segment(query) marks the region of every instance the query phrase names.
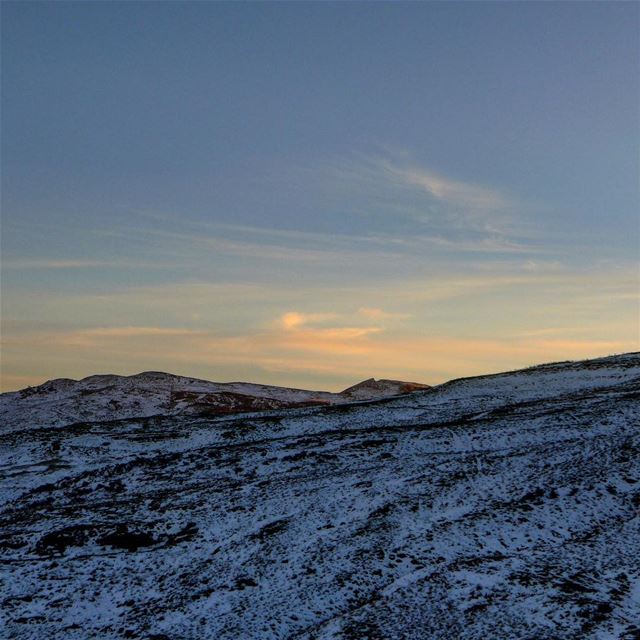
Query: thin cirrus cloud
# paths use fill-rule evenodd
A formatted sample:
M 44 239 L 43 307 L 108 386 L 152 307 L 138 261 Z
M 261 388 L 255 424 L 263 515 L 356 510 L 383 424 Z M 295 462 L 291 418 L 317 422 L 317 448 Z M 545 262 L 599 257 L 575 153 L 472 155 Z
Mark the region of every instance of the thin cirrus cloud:
M 15 270 L 62 269 L 109 268 L 123 269 L 142 268 L 148 268 L 163 269 L 167 267 L 166 263 L 123 260 L 96 260 L 74 259 L 7 259 L 2 261 L 2 268 Z
M 29 324 L 24 318 L 46 318 L 52 325 L 63 327 L 72 313 L 76 323 L 87 326 L 119 326 L 125 323 L 140 326 L 151 326 L 162 317 L 169 327 L 188 322 L 198 328 L 215 327 L 220 330 L 244 328 L 253 329 L 278 317 L 278 326 L 283 327 L 281 316 L 287 310 L 294 314 L 285 320 L 291 326 L 300 326 L 304 323 L 335 320 L 338 314 L 353 324 L 357 319 L 352 309 L 360 309 L 359 316 L 377 319 L 396 317 L 426 328 L 435 328 L 427 313 L 446 307 L 455 319 L 465 316 L 469 298 L 494 311 L 497 318 L 513 318 L 513 310 L 523 310 L 528 318 L 546 308 L 549 315 L 544 326 L 571 326 L 572 318 L 588 309 L 591 317 L 607 324 L 621 313 L 613 310 L 613 303 L 631 307 L 638 298 L 637 268 L 595 268 L 587 273 L 558 265 L 554 268 L 531 270 L 528 263 L 506 262 L 474 264 L 472 269 L 462 268 L 435 271 L 427 275 L 414 274 L 409 278 L 357 283 L 347 280 L 333 286 L 321 281 L 307 285 L 302 293 L 287 282 L 264 284 L 253 282 L 179 282 L 140 286 L 127 286 L 99 293 L 42 293 L 36 298 L 29 292 L 5 291 L 3 296 L 13 313 L 2 316 L 5 336 L 26 330 Z M 317 304 L 323 300 L 331 305 L 332 311 L 318 315 Z M 538 329 L 528 324 L 515 330 Z
M 442 202 L 458 206 L 462 206 L 472 209 L 497 210 L 515 206 L 515 202 L 499 190 L 446 177 L 438 174 L 428 169 L 414 166 L 400 166 L 387 161 L 379 161 L 380 166 L 391 176 L 401 183 L 418 187 Z
M 458 179 L 411 161 L 407 153 L 388 153 L 384 155 L 357 155 L 339 160 L 328 170 L 328 174 L 339 180 L 343 188 L 350 186 L 362 196 L 370 195 L 377 198 L 384 193 L 389 197 L 386 204 L 391 212 L 412 214 L 419 211 L 421 202 L 424 210 L 441 214 L 455 210 L 464 210 L 468 215 L 467 221 L 471 227 L 475 228 L 473 216 L 481 214 L 489 221 L 493 215 L 498 222 L 508 220 L 507 212 L 523 207 L 524 203 L 503 189 Z M 406 206 L 406 196 L 413 196 L 414 209 Z
M 52 273 L 86 269 L 97 272 L 107 270 L 127 270 L 135 274 L 148 270 L 159 274 L 189 270 L 206 270 L 209 261 L 219 261 L 222 255 L 236 258 L 235 264 L 247 272 L 249 265 L 258 261 L 276 266 L 294 262 L 307 267 L 304 273 L 320 275 L 319 267 L 325 279 L 329 272 L 338 272 L 341 277 L 347 267 L 352 275 L 371 280 L 371 274 L 383 269 L 403 267 L 414 272 L 424 267 L 424 250 L 431 250 L 431 269 L 438 268 L 438 262 L 455 258 L 461 260 L 473 255 L 507 255 L 540 256 L 550 252 L 546 247 L 529 245 L 498 237 L 483 237 L 471 239 L 456 239 L 417 233 L 412 236 L 388 233 L 378 233 L 367 236 L 336 236 L 328 234 L 267 229 L 229 225 L 221 225 L 221 232 L 248 234 L 249 239 L 225 238 L 221 233 L 214 236 L 201 233 L 187 233 L 171 230 L 137 228 L 122 232 L 122 237 L 133 238 L 136 234 L 149 251 L 161 252 L 171 258 L 163 261 L 120 259 L 3 259 L 2 266 L 5 272 L 51 271 Z M 558 266 L 558 261 L 527 260 L 527 268 L 533 271 Z M 263 236 L 269 238 L 268 242 L 263 242 Z M 195 228 L 199 223 L 193 222 Z
M 138 251 L 136 257 L 80 259 L 5 259 L 3 266 L 9 271 L 91 269 L 128 269 L 133 272 L 190 269 L 195 273 L 207 271 L 208 263 L 223 264 L 227 271 L 234 268 L 246 275 L 257 264 L 270 263 L 275 269 L 286 263 L 299 262 L 305 279 L 328 277 L 332 273 L 342 273 L 345 268 L 361 281 L 402 269 L 407 273 L 417 273 L 427 265 L 432 272 L 448 260 L 473 260 L 473 256 L 502 255 L 549 255 L 561 250 L 542 238 L 535 242 L 512 234 L 514 201 L 499 190 L 446 177 L 403 159 L 361 157 L 340 174 L 350 185 L 351 194 L 344 198 L 346 211 L 379 207 L 388 212 L 381 227 L 374 221 L 362 233 L 362 223 L 340 233 L 214 222 L 145 210 L 134 210 L 134 214 L 153 221 L 154 225 L 144 225 L 107 231 L 123 247 Z M 421 222 L 420 226 L 393 224 L 396 215 L 413 217 Z M 394 202 L 408 195 L 412 200 L 411 206 L 400 207 L 398 215 Z M 379 205 L 381 185 L 387 196 Z M 141 259 L 145 253 L 154 257 L 150 260 Z M 157 255 L 165 256 L 164 261 L 155 259 Z
M 280 243 L 269 244 L 239 239 L 199 234 L 190 234 L 173 231 L 144 228 L 136 228 L 129 231 L 145 236 L 154 237 L 168 241 L 185 243 L 213 251 L 230 255 L 252 259 L 264 259 L 278 262 L 291 261 L 314 264 L 330 264 L 340 261 L 350 260 L 358 248 L 354 246 L 345 246 L 341 248 L 333 248 L 326 246 L 322 248 L 312 248 Z M 378 258 L 398 258 L 399 252 L 381 251 L 376 253 Z
M 205 335 L 205 331 L 186 328 L 160 327 L 150 326 L 112 326 L 110 327 L 98 327 L 70 330 L 62 330 L 54 333 L 44 332 L 34 332 L 12 336 L 4 337 L 3 344 L 7 346 L 25 344 L 41 346 L 51 342 L 61 345 L 76 346 L 92 346 L 102 341 L 147 338 L 170 338 L 190 336 L 200 336 Z
M 334 264 L 338 261 L 345 262 L 366 254 L 375 255 L 376 260 L 393 260 L 421 252 L 427 247 L 441 250 L 443 255 L 460 253 L 531 254 L 549 253 L 552 249 L 539 245 L 528 244 L 496 234 L 467 237 L 449 237 L 417 231 L 409 235 L 401 232 L 373 232 L 368 235 L 346 234 L 342 235 L 304 232 L 288 229 L 275 230 L 266 228 L 224 224 L 219 225 L 182 220 L 181 225 L 189 224 L 219 231 L 214 235 L 137 227 L 127 232 L 174 243 L 180 243 L 233 256 L 267 260 L 276 262 L 291 261 L 312 264 Z M 246 234 L 245 238 L 238 238 L 236 234 Z
M 286 208 L 307 207 L 309 200 L 316 201 L 317 217 L 328 220 L 338 207 L 342 218 L 352 221 L 338 232 L 328 232 L 317 229 L 280 227 L 276 224 L 265 227 L 248 224 L 233 224 L 215 221 L 219 214 L 213 211 L 207 220 L 191 219 L 187 216 L 136 209 L 135 215 L 154 221 L 154 226 L 133 228 L 126 232 L 170 242 L 187 243 L 230 255 L 276 261 L 291 260 L 313 264 L 348 260 L 354 256 L 376 252 L 379 258 L 392 259 L 429 248 L 443 255 L 461 253 L 539 253 L 551 251 L 541 237 L 536 244 L 531 242 L 531 229 L 523 214 L 527 207 L 514 197 L 499 189 L 455 179 L 408 161 L 406 156 L 398 157 L 388 153 L 388 157 L 359 155 L 334 161 L 324 166 L 301 168 L 289 174 L 290 183 L 278 185 L 285 197 Z M 294 199 L 300 192 L 307 195 L 300 203 Z
M 412 314 L 407 313 L 389 312 L 379 308 L 367 307 L 361 307 L 358 311 L 359 314 L 368 318 L 375 320 L 405 319 L 412 317 Z

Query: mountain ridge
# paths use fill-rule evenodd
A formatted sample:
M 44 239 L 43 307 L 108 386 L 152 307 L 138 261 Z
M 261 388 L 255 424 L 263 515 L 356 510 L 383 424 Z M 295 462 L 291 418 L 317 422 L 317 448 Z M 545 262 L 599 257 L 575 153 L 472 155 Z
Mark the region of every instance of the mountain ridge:
M 242 382 L 216 382 L 157 371 L 147 371 L 127 376 L 112 374 L 94 374 L 78 380 L 59 378 L 17 391 L 0 394 L 0 425 L 29 428 L 29 424 L 54 419 L 58 426 L 83 421 L 108 420 L 187 413 L 212 415 L 242 413 L 309 406 L 341 404 L 357 401 L 366 401 L 398 395 L 429 386 L 399 381 L 369 379 L 338 393 Z

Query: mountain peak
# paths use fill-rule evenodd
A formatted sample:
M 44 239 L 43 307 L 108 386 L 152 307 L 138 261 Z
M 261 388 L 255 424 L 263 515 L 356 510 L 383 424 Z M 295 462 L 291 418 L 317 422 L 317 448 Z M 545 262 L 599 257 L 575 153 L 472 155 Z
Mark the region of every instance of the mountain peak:
M 369 378 L 340 392 L 340 395 L 356 400 L 364 400 L 404 394 L 419 390 L 430 389 L 429 385 L 413 382 L 402 381 L 387 379 L 381 379 Z

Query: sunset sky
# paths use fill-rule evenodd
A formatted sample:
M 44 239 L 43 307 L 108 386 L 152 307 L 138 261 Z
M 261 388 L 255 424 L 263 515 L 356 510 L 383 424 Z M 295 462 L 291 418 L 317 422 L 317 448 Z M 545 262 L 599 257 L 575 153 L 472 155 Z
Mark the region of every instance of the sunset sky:
M 510 369 L 546 361 L 584 358 L 640 349 L 640 132 L 640 3 L 340 3 L 4 2 L 2 6 L 2 387 L 5 392 L 55 378 L 159 370 L 219 381 L 241 380 L 336 391 L 370 376 L 438 383 L 451 378 Z

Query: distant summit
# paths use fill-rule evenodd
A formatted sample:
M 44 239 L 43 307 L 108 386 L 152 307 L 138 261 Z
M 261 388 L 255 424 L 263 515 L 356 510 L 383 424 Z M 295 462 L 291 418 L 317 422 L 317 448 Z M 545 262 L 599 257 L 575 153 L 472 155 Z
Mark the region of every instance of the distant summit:
M 129 376 L 106 374 L 93 375 L 80 380 L 63 378 L 47 381 L 41 385 L 0 395 L 0 422 L 4 427 L 19 428 L 36 427 L 44 422 L 52 426 L 62 426 L 73 423 L 173 415 L 221 415 L 336 404 L 381 399 L 428 387 L 422 384 L 388 380 L 366 380 L 339 393 L 306 390 L 241 382 L 219 383 L 154 371 L 148 371 Z
M 364 400 L 375 399 L 409 393 L 418 390 L 423 390 L 431 387 L 425 384 L 386 379 L 375 380 L 374 378 L 370 378 L 348 388 L 338 394 L 352 400 Z

